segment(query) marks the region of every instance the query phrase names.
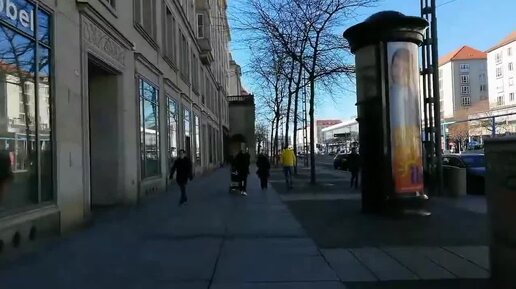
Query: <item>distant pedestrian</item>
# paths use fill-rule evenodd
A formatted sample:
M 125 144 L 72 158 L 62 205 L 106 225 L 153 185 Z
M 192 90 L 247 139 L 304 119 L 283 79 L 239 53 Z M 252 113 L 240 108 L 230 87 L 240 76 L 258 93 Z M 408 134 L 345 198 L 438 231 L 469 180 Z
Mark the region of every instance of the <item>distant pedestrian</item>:
M 288 189 L 293 189 L 292 176 L 294 169 L 295 164 L 296 166 L 296 158 L 295 154 L 292 149 L 291 149 L 286 146 L 285 146 L 282 153 L 281 158 L 281 163 L 283 167 L 286 182 L 287 188 Z
M 239 177 L 240 189 L 240 194 L 243 196 L 247 196 L 247 179 L 250 172 L 249 168 L 250 164 L 250 156 L 246 148 L 246 151 L 240 150 L 234 160 L 234 166 L 237 172 Z
M 2 151 L 1 153 L 0 151 L 0 200 L 1 202 L 8 189 L 8 187 L 12 182 L 14 178 L 11 166 L 11 161 L 10 157 L 9 152 Z
M 351 172 L 351 176 L 350 187 L 353 188 L 353 186 L 356 190 L 358 187 L 358 181 L 360 166 L 360 158 L 355 147 L 351 148 L 351 152 L 348 156 L 348 159 L 347 157 L 349 171 Z
M 258 169 L 257 172 L 258 177 L 260 178 L 261 188 L 263 190 L 267 189 L 268 185 L 268 179 L 270 175 L 270 164 L 269 160 L 267 156 L 263 154 L 260 154 L 257 158 L 257 162 L 256 164 Z
M 176 181 L 180 188 L 181 194 L 179 204 L 180 206 L 187 202 L 188 200 L 186 193 L 186 186 L 189 180 L 193 180 L 192 164 L 191 160 L 186 156 L 185 150 L 180 150 L 178 158 L 176 159 L 171 168 L 170 179 L 172 179 L 175 172 L 177 172 L 176 177 Z

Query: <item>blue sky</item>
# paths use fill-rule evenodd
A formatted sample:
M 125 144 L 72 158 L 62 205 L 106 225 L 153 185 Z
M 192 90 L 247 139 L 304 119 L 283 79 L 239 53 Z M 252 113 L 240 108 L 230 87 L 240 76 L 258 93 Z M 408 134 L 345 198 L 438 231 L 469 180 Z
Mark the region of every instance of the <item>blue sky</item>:
M 438 10 L 437 9 L 438 23 L 439 49 L 440 56 L 450 52 L 464 45 L 468 45 L 481 50 L 485 50 L 493 46 L 516 29 L 516 0 L 437 0 Z M 344 91 L 339 95 L 335 95 L 333 100 L 326 98 L 318 103 L 316 110 L 316 119 L 348 119 L 356 115 L 356 95 L 350 91 Z M 355 19 L 350 20 L 346 27 L 359 23 L 374 13 L 385 10 L 395 10 L 408 15 L 420 16 L 420 0 L 381 0 L 376 7 L 361 9 Z M 234 44 L 233 57 L 243 68 L 244 73 L 243 77 L 244 85 L 253 83 L 252 75 L 245 74 L 249 52 L 242 45 Z M 240 5 L 246 1 L 230 0 L 230 18 L 237 17 L 232 12 L 232 5 Z M 238 42 L 239 36 L 238 31 L 234 31 L 232 37 Z

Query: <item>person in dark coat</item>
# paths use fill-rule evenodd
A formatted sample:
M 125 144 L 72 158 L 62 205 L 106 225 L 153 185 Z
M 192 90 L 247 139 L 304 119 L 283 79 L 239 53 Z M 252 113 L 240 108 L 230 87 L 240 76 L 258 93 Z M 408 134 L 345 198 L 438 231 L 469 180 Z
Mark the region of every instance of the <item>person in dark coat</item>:
M 240 180 L 240 192 L 242 196 L 247 196 L 247 180 L 250 170 L 249 172 L 250 160 L 250 156 L 248 152 L 243 152 L 241 149 L 238 154 L 236 156 L 234 160 L 234 166 L 239 176 Z
M 263 190 L 267 189 L 268 185 L 268 179 L 270 175 L 270 164 L 269 160 L 267 156 L 263 154 L 260 154 L 257 159 L 257 163 L 256 164 L 258 168 L 257 173 L 257 174 L 260 179 L 261 185 L 261 189 Z
M 0 201 L 1 201 L 8 190 L 8 186 L 12 182 L 14 178 L 11 166 L 11 160 L 9 154 L 10 153 L 6 151 L 2 151 L 1 153 L 0 151 Z
M 356 148 L 352 148 L 352 150 L 347 159 L 349 171 L 351 172 L 351 177 L 350 186 L 351 188 L 355 187 L 355 189 L 358 188 L 358 179 L 360 167 L 360 158 L 357 152 Z
M 176 159 L 172 166 L 170 173 L 170 179 L 174 178 L 173 177 L 174 173 L 176 173 L 176 181 L 180 188 L 181 193 L 181 197 L 179 203 L 180 206 L 187 202 L 186 187 L 188 181 L 193 179 L 192 167 L 192 163 L 190 159 L 186 155 L 185 150 L 180 150 L 179 153 L 178 159 Z

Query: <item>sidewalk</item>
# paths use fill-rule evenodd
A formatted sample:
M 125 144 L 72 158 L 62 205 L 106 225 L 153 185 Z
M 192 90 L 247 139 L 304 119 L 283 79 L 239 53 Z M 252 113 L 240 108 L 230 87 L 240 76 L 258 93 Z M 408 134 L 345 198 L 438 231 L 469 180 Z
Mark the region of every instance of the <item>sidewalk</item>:
M 258 181 L 254 175 L 250 176 L 248 198 L 228 194 L 228 171 L 220 170 L 211 175 L 194 181 L 188 188 L 190 193 L 188 206 L 177 207 L 178 193 L 175 187 L 169 193 L 153 197 L 137 208 L 115 209 L 99 216 L 92 227 L 39 249 L 37 253 L 25 256 L 21 260 L 0 269 L 0 288 L 39 289 L 133 288 L 226 289 L 243 289 L 307 288 L 330 289 L 345 288 L 340 281 L 337 274 L 328 264 L 315 244 L 305 233 L 273 189 L 266 192 L 259 191 Z
M 317 185 L 309 185 L 309 170 L 301 169 L 295 178 L 293 190 L 287 190 L 281 170 L 273 169 L 271 179 L 273 185 L 296 218 L 319 247 L 328 262 L 348 288 L 419 288 L 439 289 L 452 288 L 489 288 L 489 262 L 487 220 L 485 213 L 481 213 L 481 200 L 469 200 L 465 203 L 449 199 L 431 199 L 429 208 L 434 214 L 428 218 L 406 218 L 400 219 L 364 214 L 360 212 L 361 202 L 360 191 L 349 187 L 349 173 L 318 166 Z

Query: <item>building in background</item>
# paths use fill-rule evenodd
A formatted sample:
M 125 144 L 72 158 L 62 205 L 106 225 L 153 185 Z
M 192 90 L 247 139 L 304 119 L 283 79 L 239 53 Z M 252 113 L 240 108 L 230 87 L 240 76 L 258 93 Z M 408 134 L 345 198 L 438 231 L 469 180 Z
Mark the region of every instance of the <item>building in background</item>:
M 322 146 L 321 151 L 325 153 L 335 153 L 339 152 L 343 150 L 348 151 L 354 146 L 358 146 L 359 136 L 359 126 L 358 122 L 354 119 L 348 120 L 332 126 L 327 127 L 322 130 L 322 139 L 320 140 L 323 145 Z
M 96 207 L 135 203 L 146 195 L 166 190 L 170 165 L 180 149 L 185 149 L 194 162 L 196 172 L 200 173 L 218 167 L 223 158 L 223 131 L 229 131 L 229 105 L 228 101 L 230 56 L 228 49 L 230 38 L 226 1 L 161 0 L 93 1 L 18 0 L 9 2 L 9 7 L 0 11 L 0 139 L 0 152 L 10 157 L 15 180 L 0 202 L 0 240 L 9 250 L 15 233 L 23 240 L 28 240 L 30 232 L 65 231 L 79 225 L 93 213 Z M 35 16 L 27 20 L 21 17 L 14 20 L 5 13 L 6 9 L 11 13 Z
M 247 148 L 251 157 L 251 160 L 254 161 L 256 156 L 255 113 L 255 107 L 254 96 L 243 89 L 242 90 L 239 95 L 232 95 L 228 96 L 229 104 L 229 121 L 230 127 L 228 145 L 226 149 L 226 159 L 230 161 L 237 154 L 239 150 Z M 237 83 L 241 83 L 239 79 Z
M 489 98 L 487 70 L 487 54 L 483 52 L 468 46 L 464 46 L 440 58 L 439 64 L 439 81 L 441 108 L 441 117 L 444 119 L 451 119 L 457 116 L 455 112 L 467 110 L 480 102 Z
M 316 139 L 318 140 L 322 140 L 322 129 L 338 124 L 342 122 L 341 120 L 317 120 L 316 123 Z M 316 145 L 318 149 L 321 144 L 319 141 L 318 141 L 316 141 Z
M 491 48 L 487 50 L 488 79 L 490 84 L 489 90 L 490 114 L 494 116 L 499 115 L 511 114 L 516 113 L 516 31 L 515 31 Z M 510 133 L 512 134 L 516 133 L 516 115 L 497 118 L 497 128 L 499 128 L 498 134 Z

